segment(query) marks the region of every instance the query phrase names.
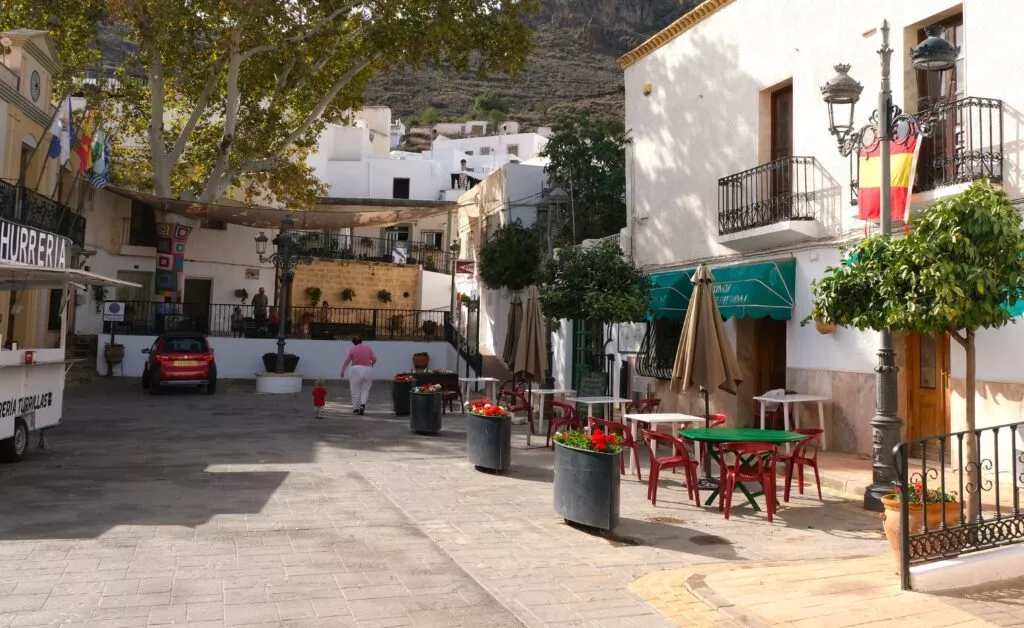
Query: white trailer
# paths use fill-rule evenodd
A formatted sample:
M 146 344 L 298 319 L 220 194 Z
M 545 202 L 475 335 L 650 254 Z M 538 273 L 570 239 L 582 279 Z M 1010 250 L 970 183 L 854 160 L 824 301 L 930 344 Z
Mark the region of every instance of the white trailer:
M 64 381 L 70 363 L 65 357 L 67 326 L 67 306 L 71 289 L 75 286 L 101 285 L 115 287 L 140 287 L 135 284 L 75 269 L 37 266 L 1 260 L 0 265 L 0 291 L 46 289 L 62 289 L 60 342 L 57 348 L 19 348 L 12 350 L 0 350 L 0 460 L 20 461 L 29 449 L 29 437 L 32 432 L 39 433 L 39 448 L 45 448 L 45 432 L 61 423 L 62 415 Z

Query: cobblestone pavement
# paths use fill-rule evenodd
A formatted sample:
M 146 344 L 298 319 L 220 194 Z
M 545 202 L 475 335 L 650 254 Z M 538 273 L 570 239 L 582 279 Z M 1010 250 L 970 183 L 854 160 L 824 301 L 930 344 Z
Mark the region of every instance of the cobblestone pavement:
M 675 478 L 663 479 L 657 508 L 651 507 L 635 478 L 622 480 L 622 522 L 615 538 L 596 537 L 566 525 L 552 512 L 552 454 L 543 448 L 525 449 L 525 425 L 515 428 L 512 471 L 503 477 L 477 472 L 465 460 L 461 414 L 446 416 L 443 434 L 430 438 L 409 433 L 407 421 L 390 415 L 388 384 L 376 385 L 367 417 L 351 416 L 342 400 L 329 405 L 326 421 L 312 421 L 309 396 L 273 397 L 250 395 L 251 384 L 233 385 L 214 397 L 184 391 L 150 398 L 133 382 L 115 379 L 68 392 L 64 424 L 49 436 L 50 451 L 33 451 L 23 464 L 0 466 L 0 628 L 42 625 L 122 627 L 179 624 L 195 626 L 529 626 L 658 627 L 675 625 L 629 588 L 643 574 L 689 565 L 870 556 L 888 551 L 875 516 L 830 496 L 826 504 L 798 497 L 771 523 L 745 505 L 726 522 L 716 510 L 695 508 Z

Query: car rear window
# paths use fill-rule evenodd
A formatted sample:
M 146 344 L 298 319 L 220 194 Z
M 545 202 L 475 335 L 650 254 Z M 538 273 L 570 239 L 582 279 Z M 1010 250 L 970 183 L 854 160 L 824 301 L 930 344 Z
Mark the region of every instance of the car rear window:
M 207 351 L 207 344 L 204 338 L 200 337 L 177 337 L 164 339 L 162 350 L 165 353 L 203 353 Z

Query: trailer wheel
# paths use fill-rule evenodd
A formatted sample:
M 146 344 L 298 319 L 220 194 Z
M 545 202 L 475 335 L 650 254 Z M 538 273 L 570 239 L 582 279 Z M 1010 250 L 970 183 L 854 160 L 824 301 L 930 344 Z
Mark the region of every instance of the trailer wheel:
M 15 419 L 14 433 L 12 437 L 6 440 L 0 441 L 0 460 L 8 462 L 20 462 L 24 457 L 28 449 L 29 435 L 27 426 L 22 419 Z

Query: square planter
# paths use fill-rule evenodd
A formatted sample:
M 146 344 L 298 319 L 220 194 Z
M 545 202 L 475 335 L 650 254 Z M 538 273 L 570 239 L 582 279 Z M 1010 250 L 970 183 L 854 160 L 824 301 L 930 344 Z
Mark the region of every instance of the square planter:
M 436 434 L 442 429 L 442 404 L 443 396 L 442 392 L 430 393 L 424 393 L 410 392 L 410 429 L 416 433 L 427 434 Z
M 620 508 L 620 482 L 619 459 L 621 452 L 611 454 L 581 450 L 555 443 L 553 496 L 556 514 L 569 521 L 604 530 L 612 530 L 618 525 Z
M 478 468 L 485 469 L 501 473 L 510 467 L 511 452 L 511 416 L 499 416 L 491 417 L 467 413 L 466 418 L 467 444 L 467 457 L 469 462 Z
M 395 415 L 400 416 L 405 416 L 410 414 L 410 396 L 413 382 L 392 382 L 392 402 Z

